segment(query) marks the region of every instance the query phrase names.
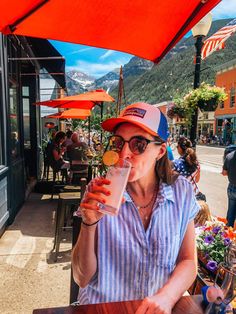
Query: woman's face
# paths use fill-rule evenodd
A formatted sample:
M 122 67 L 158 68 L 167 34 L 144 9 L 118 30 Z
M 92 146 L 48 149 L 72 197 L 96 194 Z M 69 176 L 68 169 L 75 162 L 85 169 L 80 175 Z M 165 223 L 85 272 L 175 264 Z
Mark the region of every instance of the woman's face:
M 157 145 L 153 143 L 149 143 L 146 148 L 146 149 L 142 154 L 138 155 L 132 153 L 127 142 L 126 142 L 123 147 L 122 151 L 119 154 L 120 158 L 128 160 L 131 164 L 131 172 L 128 181 L 133 182 L 147 176 L 153 177 L 155 173 L 155 167 L 156 161 L 164 155 L 166 151 L 166 143 L 160 144 L 162 145 Z M 121 136 L 124 140 L 128 141 L 135 136 L 141 136 L 149 140 L 155 140 L 155 138 L 151 135 L 139 127 L 129 123 L 124 123 L 116 130 L 115 135 Z

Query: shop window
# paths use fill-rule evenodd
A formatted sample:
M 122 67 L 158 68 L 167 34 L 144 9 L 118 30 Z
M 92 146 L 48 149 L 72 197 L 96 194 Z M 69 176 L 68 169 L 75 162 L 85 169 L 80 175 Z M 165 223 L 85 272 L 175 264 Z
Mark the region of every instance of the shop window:
M 225 108 L 224 107 L 224 102 L 222 102 L 224 101 L 220 102 L 219 107 L 221 109 Z
M 29 149 L 31 148 L 30 135 L 30 108 L 29 91 L 29 87 L 27 86 L 23 86 L 22 89 L 23 110 L 23 119 L 24 137 L 24 148 Z
M 12 84 L 11 85 L 9 90 L 10 100 L 10 119 L 11 139 L 10 145 L 11 149 L 11 156 L 12 160 L 14 160 L 18 158 L 20 154 L 20 150 L 19 133 L 19 115 L 17 107 L 17 89 L 16 85 Z
M 235 87 L 232 87 L 230 90 L 230 108 L 234 107 L 235 105 Z

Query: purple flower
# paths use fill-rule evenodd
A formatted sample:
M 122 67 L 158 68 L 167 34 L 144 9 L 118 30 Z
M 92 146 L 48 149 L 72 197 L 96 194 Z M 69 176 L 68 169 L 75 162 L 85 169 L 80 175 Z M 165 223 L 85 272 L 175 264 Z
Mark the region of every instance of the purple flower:
M 208 262 L 206 266 L 207 268 L 208 269 L 213 272 L 217 270 L 217 265 L 218 267 L 217 262 L 211 260 L 211 261 Z
M 204 242 L 210 244 L 214 241 L 214 237 L 211 235 L 207 236 L 206 236 L 204 240 Z
M 217 226 L 212 229 L 213 233 L 218 234 L 218 233 L 221 229 L 221 227 L 219 226 Z
M 229 238 L 225 238 L 224 241 L 224 245 L 227 246 L 231 243 L 231 240 Z

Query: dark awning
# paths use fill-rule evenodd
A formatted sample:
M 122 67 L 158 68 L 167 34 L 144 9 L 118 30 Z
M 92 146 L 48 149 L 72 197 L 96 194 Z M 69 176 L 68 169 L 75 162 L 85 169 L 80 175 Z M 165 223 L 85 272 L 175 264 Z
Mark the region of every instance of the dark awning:
M 65 75 L 65 60 L 61 55 L 48 40 L 39 38 L 27 37 L 25 37 L 28 43 L 36 58 L 38 58 L 38 64 L 39 62 L 41 68 L 45 68 L 50 75 L 55 79 L 60 86 L 64 89 L 66 88 Z M 45 59 L 39 59 L 41 58 L 45 58 Z M 50 59 L 46 59 L 48 57 Z M 52 58 L 55 57 L 55 59 Z

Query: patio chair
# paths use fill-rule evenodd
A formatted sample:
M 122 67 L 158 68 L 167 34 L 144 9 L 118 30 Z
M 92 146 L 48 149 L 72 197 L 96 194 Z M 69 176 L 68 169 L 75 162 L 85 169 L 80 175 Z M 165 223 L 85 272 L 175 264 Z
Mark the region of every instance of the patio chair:
M 85 191 L 86 185 L 86 179 L 82 179 L 81 182 L 80 187 L 80 191 L 78 191 L 78 187 L 77 186 L 77 191 L 71 192 L 67 192 L 59 193 L 58 205 L 56 211 L 56 223 L 55 227 L 54 244 L 52 250 L 53 252 L 55 249 L 55 253 L 54 260 L 56 263 L 58 255 L 59 252 L 60 244 L 62 237 L 62 231 L 63 231 L 74 228 L 70 224 L 68 227 L 68 221 L 71 221 L 72 214 L 75 207 L 78 207 Z
M 83 155 L 82 150 L 78 147 L 77 147 L 72 150 L 68 152 L 68 156 L 70 161 L 70 173 L 71 179 L 73 184 L 78 184 L 82 178 L 86 178 L 88 181 L 89 168 L 89 164 L 87 160 L 83 160 Z

